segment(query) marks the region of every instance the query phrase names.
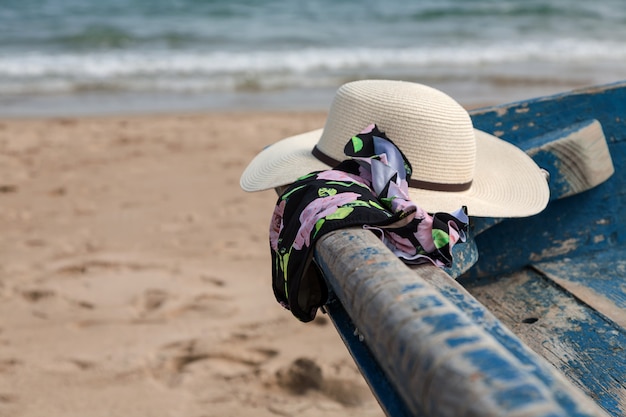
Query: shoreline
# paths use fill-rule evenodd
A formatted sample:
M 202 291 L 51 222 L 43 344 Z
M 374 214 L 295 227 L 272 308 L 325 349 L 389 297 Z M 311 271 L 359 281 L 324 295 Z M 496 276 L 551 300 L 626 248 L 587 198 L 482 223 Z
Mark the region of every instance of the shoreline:
M 293 111 L 321 111 L 328 107 L 335 91 L 334 89 L 312 89 L 310 90 L 293 90 L 276 92 L 220 93 L 193 94 L 173 93 L 89 93 L 70 95 L 24 96 L 0 100 L 0 118 L 34 118 L 102 116 L 123 117 L 127 115 L 176 114 L 195 114 L 219 112 Z
M 113 116 L 162 114 L 196 114 L 217 112 L 294 111 L 327 111 L 337 88 L 325 87 L 264 91 L 188 93 L 132 92 L 85 92 L 74 94 L 31 96 L 12 96 L 0 98 L 0 119 L 15 118 L 43 118 L 66 117 Z M 591 86 L 591 83 L 565 83 L 551 82 L 517 83 L 505 80 L 491 83 L 463 80 L 434 81 L 422 80 L 413 80 L 433 87 L 445 92 L 467 108 L 471 109 L 531 99 Z

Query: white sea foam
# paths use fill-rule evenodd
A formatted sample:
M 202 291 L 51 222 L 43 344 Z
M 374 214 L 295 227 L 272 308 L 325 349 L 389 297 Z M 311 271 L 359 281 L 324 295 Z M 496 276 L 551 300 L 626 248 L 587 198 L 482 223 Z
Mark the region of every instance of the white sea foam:
M 626 43 L 570 39 L 556 39 L 544 42 L 528 41 L 523 43 L 501 42 L 490 44 L 458 44 L 446 46 L 403 48 L 314 48 L 294 50 L 238 51 L 182 50 L 158 50 L 106 51 L 87 53 L 70 53 L 32 52 L 25 54 L 3 53 L 0 57 L 0 93 L 6 94 L 67 92 L 89 90 L 152 91 L 200 91 L 269 90 L 294 87 L 331 86 L 343 80 L 367 76 L 405 78 L 425 77 L 454 78 L 466 74 L 489 74 L 490 67 L 507 68 L 515 74 L 515 67 L 524 68 L 520 73 L 539 79 L 576 72 L 576 68 L 601 69 L 611 68 L 615 73 L 626 73 Z M 498 76 L 502 78 L 508 75 L 500 71 Z

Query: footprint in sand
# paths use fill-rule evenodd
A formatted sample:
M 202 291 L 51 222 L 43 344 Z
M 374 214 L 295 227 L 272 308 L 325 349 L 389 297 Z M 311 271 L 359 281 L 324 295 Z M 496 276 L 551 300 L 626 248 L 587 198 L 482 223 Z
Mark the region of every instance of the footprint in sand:
M 0 416 L 12 416 L 17 414 L 14 409 L 18 404 L 18 396 L 4 391 L 0 391 Z M 22 362 L 17 359 L 11 358 L 6 359 L 0 359 L 0 379 L 4 378 L 8 381 L 10 379 L 9 375 L 13 373 L 14 368 L 20 365 Z
M 305 358 L 298 358 L 285 368 L 279 369 L 276 373 L 277 382 L 280 387 L 295 394 L 303 394 L 310 390 L 321 390 L 324 381 L 321 368 L 313 360 Z
M 235 306 L 230 297 L 214 294 L 203 293 L 193 297 L 193 298 L 168 311 L 168 315 L 171 317 L 178 317 L 182 315 L 196 313 L 213 316 L 214 317 L 227 317 L 231 316 L 237 312 L 238 308 Z
M 90 310 L 95 308 L 94 304 L 86 301 L 63 296 L 58 297 L 58 295 L 55 291 L 43 288 L 36 288 L 34 289 L 27 289 L 19 290 L 19 293 L 24 300 L 30 303 L 39 303 L 46 300 L 60 299 L 72 306 Z
M 0 359 L 0 373 L 6 373 L 10 372 L 23 362 L 15 358 L 9 358 L 7 359 Z
M 150 288 L 145 290 L 137 297 L 133 300 L 133 304 L 140 319 L 174 319 L 193 314 L 197 314 L 214 317 L 227 317 L 237 312 L 237 308 L 232 302 L 231 298 L 222 295 L 206 293 L 195 295 L 191 297 L 181 297 L 181 295 L 174 295 L 165 290 L 157 288 Z
M 16 402 L 17 398 L 15 395 L 4 393 L 0 393 L 0 403 L 12 403 Z
M 162 346 L 148 363 L 147 369 L 150 376 L 156 380 L 170 387 L 178 385 L 182 381 L 183 375 L 189 371 L 189 367 L 200 362 L 209 361 L 206 370 L 208 378 L 221 378 L 227 380 L 233 377 L 242 375 L 253 374 L 267 361 L 279 353 L 273 349 L 255 348 L 249 349 L 233 346 L 224 347 L 211 345 L 207 341 L 196 339 L 175 342 Z
M 180 381 L 185 367 L 193 362 L 203 360 L 207 358 L 207 350 L 195 339 L 190 340 L 178 341 L 163 346 L 159 348 L 154 357 L 150 359 L 146 367 L 149 375 L 154 379 L 170 387 L 177 385 Z
M 13 416 L 17 415 L 17 410 L 19 406 L 19 399 L 17 395 L 5 392 L 0 392 L 0 417 L 9 416 Z
M 275 375 L 278 386 L 295 395 L 302 395 L 310 391 L 318 391 L 329 399 L 348 407 L 360 405 L 371 396 L 366 388 L 352 381 L 343 379 L 324 377 L 321 367 L 313 360 L 306 358 L 298 358 L 287 366 L 278 370 Z
M 225 286 L 225 282 L 223 279 L 216 277 L 212 275 L 201 275 L 200 279 L 204 282 L 206 282 L 218 287 L 223 287 Z
M 25 290 L 21 290 L 20 294 L 24 300 L 33 303 L 38 302 L 44 299 L 50 298 L 54 296 L 55 292 L 51 290 L 43 289 L 29 289 Z
M 164 290 L 156 288 L 148 288 L 141 295 L 134 300 L 134 304 L 140 317 L 146 316 L 160 309 L 170 298 L 170 294 Z
M 0 193 L 14 193 L 18 191 L 18 186 L 13 184 L 0 184 Z

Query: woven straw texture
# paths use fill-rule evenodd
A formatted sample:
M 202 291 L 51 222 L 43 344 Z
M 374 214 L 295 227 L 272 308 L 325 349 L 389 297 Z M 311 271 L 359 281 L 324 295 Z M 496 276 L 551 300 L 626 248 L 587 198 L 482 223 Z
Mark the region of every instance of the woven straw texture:
M 424 85 L 400 81 L 366 80 L 345 84 L 337 91 L 324 128 L 287 138 L 265 149 L 254 158 L 241 177 L 241 187 L 246 191 L 258 191 L 285 185 L 310 172 L 330 168 L 310 153 L 315 146 L 329 157 L 339 161 L 345 159 L 343 148 L 349 139 L 371 123 L 375 123 L 403 152 L 413 166 L 413 179 L 439 184 L 463 184 L 471 182 L 469 189 L 451 192 L 417 188 L 410 188 L 411 198 L 420 206 L 429 212 L 449 212 L 467 205 L 470 216 L 493 217 L 521 217 L 535 214 L 545 208 L 549 198 L 548 185 L 539 167 L 522 151 L 505 141 L 473 128 L 470 117 L 463 107 L 444 93 Z

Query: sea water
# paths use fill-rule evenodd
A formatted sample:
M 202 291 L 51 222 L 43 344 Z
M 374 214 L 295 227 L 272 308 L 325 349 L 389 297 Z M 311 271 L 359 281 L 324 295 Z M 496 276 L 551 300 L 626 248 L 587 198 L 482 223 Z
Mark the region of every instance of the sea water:
M 587 86 L 626 79 L 626 8 L 622 0 L 384 0 L 0 0 L 0 115 L 15 115 L 257 108 L 326 109 L 337 87 L 347 81 L 368 78 L 400 79 L 424 83 L 442 89 L 466 105 L 500 103 Z

